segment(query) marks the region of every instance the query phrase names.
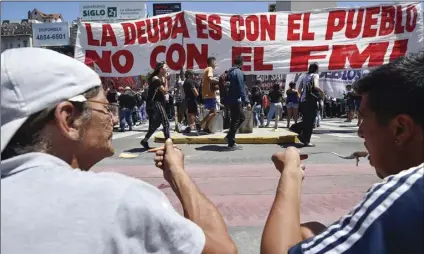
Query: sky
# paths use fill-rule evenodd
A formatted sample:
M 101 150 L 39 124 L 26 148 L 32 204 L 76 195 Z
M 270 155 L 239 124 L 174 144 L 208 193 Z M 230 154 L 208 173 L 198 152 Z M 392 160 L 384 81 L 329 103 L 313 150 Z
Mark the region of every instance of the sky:
M 26 19 L 28 11 L 36 8 L 45 13 L 51 14 L 54 13 L 61 13 L 66 21 L 74 21 L 79 15 L 79 10 L 80 2 L 1 2 L 1 20 L 17 20 Z M 182 9 L 186 10 L 203 12 L 226 13 L 232 13 L 237 14 L 250 13 L 267 12 L 268 6 L 271 3 L 275 3 L 275 1 L 271 2 L 182 2 Z M 349 6 L 355 6 L 376 5 L 385 2 L 393 2 L 391 1 L 376 1 L 372 2 L 369 1 L 365 2 L 338 2 L 338 6 L 342 7 Z M 148 9 L 151 15 L 152 6 L 152 2 L 147 2 Z

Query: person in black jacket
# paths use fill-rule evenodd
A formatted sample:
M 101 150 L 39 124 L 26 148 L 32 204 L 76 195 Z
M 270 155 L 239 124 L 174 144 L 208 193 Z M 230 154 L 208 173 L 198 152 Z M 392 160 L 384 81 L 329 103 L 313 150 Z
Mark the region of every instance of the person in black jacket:
M 118 98 L 120 110 L 120 129 L 123 133 L 125 130 L 125 125 L 127 124 L 129 128 L 129 131 L 132 131 L 133 122 L 132 119 L 132 114 L 134 109 L 136 105 L 136 99 L 135 94 L 128 85 L 122 94 Z
M 112 85 L 114 84 L 110 84 L 107 90 L 107 94 L 106 95 L 107 99 L 109 102 L 110 103 L 117 103 L 118 94 L 114 86 Z
M 230 110 L 231 120 L 230 124 L 230 128 L 226 137 L 225 138 L 227 142 L 229 147 L 233 147 L 237 145 L 236 144 L 235 136 L 238 129 L 246 118 L 243 112 L 243 106 L 247 105 L 249 108 L 250 106 L 248 99 L 246 95 L 246 91 L 244 81 L 244 74 L 241 69 L 243 65 L 243 59 L 241 56 L 237 56 L 234 61 L 234 67 L 229 69 L 227 78 L 230 82 L 230 86 L 226 102 Z

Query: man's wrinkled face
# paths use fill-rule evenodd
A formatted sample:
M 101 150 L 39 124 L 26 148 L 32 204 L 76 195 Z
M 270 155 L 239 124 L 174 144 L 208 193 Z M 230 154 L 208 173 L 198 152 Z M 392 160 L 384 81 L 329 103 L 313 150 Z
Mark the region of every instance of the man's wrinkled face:
M 100 158 L 102 159 L 114 155 L 114 149 L 112 145 L 112 139 L 113 129 L 114 125 L 118 122 L 117 116 L 117 112 L 111 112 L 111 108 L 109 103 L 105 96 L 105 95 L 102 89 L 97 96 L 88 100 L 87 104 L 91 111 L 91 118 L 84 126 L 85 132 L 83 140 L 82 140 L 84 148 L 86 148 L 90 152 L 86 155 L 95 158 Z
M 396 164 L 396 157 L 395 138 L 389 125 L 380 124 L 377 120 L 376 113 L 369 108 L 368 96 L 366 94 L 362 96 L 362 100 L 359 111 L 362 116 L 362 121 L 358 130 L 358 135 L 365 140 L 364 144 L 370 155 L 369 156 L 370 163 L 376 170 L 377 175 L 381 178 L 385 177 L 390 174 L 386 170 L 393 168 L 393 165 Z

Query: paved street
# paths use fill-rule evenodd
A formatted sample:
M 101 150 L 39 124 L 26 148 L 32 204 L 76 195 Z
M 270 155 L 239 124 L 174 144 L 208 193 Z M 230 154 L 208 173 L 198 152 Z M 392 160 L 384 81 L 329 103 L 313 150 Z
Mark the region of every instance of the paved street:
M 278 145 L 242 145 L 238 150 L 228 150 L 225 145 L 179 145 L 186 155 L 186 169 L 199 187 L 220 209 L 239 248 L 239 253 L 245 254 L 258 253 L 263 226 L 273 200 L 278 180 L 278 172 L 274 169 L 270 160 L 271 154 L 283 148 Z M 344 160 L 330 154 L 311 155 L 306 162 L 306 174 L 302 191 L 302 221 L 316 220 L 328 224 L 349 211 L 361 198 L 364 192 L 378 179 L 366 160 L 360 162 L 357 168 L 354 160 Z M 113 140 L 116 150 L 115 156 L 103 161 L 95 167 L 97 171 L 116 171 L 142 179 L 162 189 L 168 196 L 177 209 L 182 211 L 178 201 L 162 177 L 160 170 L 153 167 L 153 155 L 145 153 L 140 147 L 139 142 L 144 136 L 147 127 L 136 127 L 133 132 L 116 133 Z M 321 127 L 315 129 L 312 140 L 316 147 L 312 148 L 300 148 L 303 153 L 320 152 L 335 152 L 345 155 L 364 149 L 363 142 L 357 135 L 356 121 L 346 124 L 343 119 L 326 119 L 321 123 Z M 119 158 L 119 154 L 125 151 L 134 152 L 140 154 L 136 159 L 125 159 Z M 285 120 L 280 124 L 285 127 Z

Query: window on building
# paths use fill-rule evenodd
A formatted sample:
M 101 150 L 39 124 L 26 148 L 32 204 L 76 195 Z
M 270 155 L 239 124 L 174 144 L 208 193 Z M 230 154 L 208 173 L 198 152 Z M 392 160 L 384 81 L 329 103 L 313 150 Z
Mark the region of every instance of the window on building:
M 9 44 L 9 48 L 13 48 L 13 44 Z
M 17 44 L 18 49 L 20 46 L 20 44 Z
M 23 40 L 23 46 L 26 47 L 28 46 L 28 44 L 27 40 Z

